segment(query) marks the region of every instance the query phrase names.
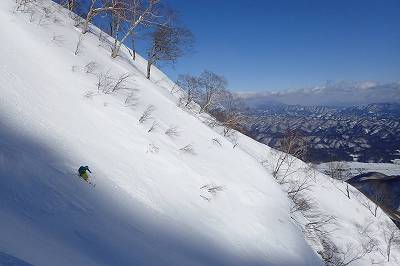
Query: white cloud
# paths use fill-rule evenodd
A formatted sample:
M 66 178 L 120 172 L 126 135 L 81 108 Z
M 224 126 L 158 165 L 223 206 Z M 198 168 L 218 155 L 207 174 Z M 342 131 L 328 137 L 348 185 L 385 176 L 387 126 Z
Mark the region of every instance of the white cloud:
M 384 103 L 388 102 L 395 103 L 400 103 L 400 82 L 385 84 L 381 84 L 375 81 L 367 81 L 355 82 L 341 81 L 343 82 L 330 83 L 326 85 L 309 88 L 276 92 L 248 93 L 240 94 L 248 101 L 250 105 L 262 105 L 272 103 L 278 103 L 294 105 L 309 105 L 339 106 L 360 105 L 375 103 Z

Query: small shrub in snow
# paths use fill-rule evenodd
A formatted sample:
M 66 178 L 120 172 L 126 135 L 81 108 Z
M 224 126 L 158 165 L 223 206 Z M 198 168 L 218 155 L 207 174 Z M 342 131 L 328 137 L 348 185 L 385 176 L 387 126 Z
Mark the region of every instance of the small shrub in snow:
M 106 49 L 110 49 L 112 45 L 108 39 L 106 34 L 105 34 L 102 30 L 98 36 L 98 42 L 99 40 L 98 45 L 100 47 L 102 47 Z
M 144 111 L 139 119 L 139 122 L 142 123 L 152 118 L 151 116 L 154 111 L 155 111 L 155 107 L 153 105 L 149 105 Z
M 348 244 L 342 249 L 338 248 L 329 238 L 324 238 L 322 242 L 322 249 L 318 253 L 321 257 L 327 266 L 344 266 L 351 265 L 355 262 L 362 259 L 365 255 L 369 254 L 375 250 L 376 248 L 372 242 L 364 245 L 357 246 L 353 244 Z
M 213 138 L 212 141 L 213 143 L 217 145 L 222 146 L 222 145 L 221 141 L 217 138 Z
M 158 153 L 159 151 L 159 147 L 153 144 L 149 144 L 149 145 L 148 149 L 146 153 Z
M 42 25 L 47 21 L 50 19 L 51 15 L 53 12 L 50 8 L 46 7 L 42 7 L 41 10 L 42 15 L 41 16 L 38 22 L 38 25 Z
M 205 185 L 199 188 L 202 190 L 204 190 L 211 194 L 211 195 L 216 196 L 217 193 L 224 190 L 224 187 L 219 185 L 210 184 L 206 184 L 208 185 Z
M 315 204 L 313 201 L 313 199 L 306 194 L 304 193 L 291 193 L 293 194 L 288 194 L 289 198 L 291 199 L 293 204 L 292 205 L 290 209 L 290 213 L 294 213 L 299 212 L 303 213 L 303 215 L 307 212 L 311 211 L 315 208 Z
M 224 189 L 224 187 L 222 186 L 212 184 L 208 184 L 201 187 L 200 188 L 200 189 L 203 193 L 199 195 L 205 200 L 210 201 L 211 201 L 212 198 L 216 197 L 217 193 L 223 191 Z M 205 195 L 204 193 L 205 191 L 206 193 Z
M 62 25 L 63 23 L 63 22 L 58 16 L 54 16 L 52 21 L 54 25 L 55 24 L 58 25 Z
M 90 62 L 89 63 L 85 65 L 85 68 L 84 66 L 85 73 L 89 74 L 93 74 L 95 70 L 96 71 L 97 70 L 99 66 L 96 62 L 92 61 Z
M 74 64 L 71 68 L 71 71 L 74 72 L 78 71 L 79 69 L 79 67 L 75 65 Z
M 64 37 L 63 35 L 59 35 L 53 34 L 53 36 L 51 40 L 52 42 L 58 46 L 61 46 L 64 42 Z
M 278 183 L 283 184 L 286 182 L 287 177 L 294 174 L 300 170 L 295 166 L 295 162 L 299 159 L 304 159 L 307 151 L 307 147 L 305 138 L 295 132 L 290 132 L 288 131 L 280 141 L 280 150 L 283 151 L 279 153 L 278 159 L 273 167 L 273 176 L 277 179 Z
M 171 88 L 171 90 L 170 94 L 174 95 L 176 93 L 179 91 L 180 91 L 179 85 L 178 87 L 176 84 L 173 84 Z
M 128 73 L 123 73 L 125 74 L 120 75 L 113 86 L 111 90 L 111 92 L 115 92 L 122 89 L 127 89 L 126 84 L 127 81 L 129 77 L 130 77 Z
M 36 12 L 33 8 L 29 8 L 27 12 L 28 14 L 29 12 L 29 22 L 31 22 L 31 24 L 34 20 L 34 19 Z
M 357 190 L 356 189 L 353 193 L 360 203 L 369 210 L 372 215 L 376 217 L 379 209 L 379 204 L 381 204 L 385 202 L 393 202 L 393 199 L 389 199 L 385 194 L 380 191 L 374 191 L 370 196 L 371 200 L 368 198 L 362 193 Z
M 98 92 L 99 91 L 101 91 L 106 94 L 107 94 L 111 91 L 112 87 L 113 80 L 111 76 L 109 71 L 105 72 L 107 73 L 101 73 L 96 76 L 98 77 L 97 84 L 96 83 Z
M 137 105 L 139 101 L 139 97 L 137 95 L 138 90 L 136 89 L 132 89 L 126 97 L 124 103 L 126 107 L 132 106 L 136 106 Z
M 175 137 L 179 136 L 179 134 L 178 127 L 176 126 L 172 126 L 168 128 L 165 132 L 166 135 L 170 137 Z
M 16 6 L 15 11 L 19 11 L 24 12 L 28 9 L 27 8 L 31 6 L 31 5 L 36 3 L 36 0 L 16 0 Z
M 211 198 L 209 197 L 203 196 L 205 195 L 200 195 L 200 198 L 201 196 L 204 200 L 208 201 L 211 201 Z
M 158 126 L 157 122 L 155 121 L 154 120 L 151 126 L 148 131 L 148 133 L 155 131 Z
M 185 153 L 191 154 L 193 155 L 197 154 L 195 152 L 192 144 L 189 144 L 179 149 L 181 151 Z
M 92 91 L 89 91 L 85 92 L 83 96 L 88 99 L 92 99 L 93 97 L 93 95 L 94 97 L 96 93 Z

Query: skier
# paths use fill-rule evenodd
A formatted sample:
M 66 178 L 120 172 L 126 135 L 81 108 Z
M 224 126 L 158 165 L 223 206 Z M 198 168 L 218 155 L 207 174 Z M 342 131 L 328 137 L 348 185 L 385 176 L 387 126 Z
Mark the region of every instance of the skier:
M 81 166 L 78 170 L 79 176 L 85 181 L 89 183 L 90 183 L 89 180 L 89 176 L 87 172 L 88 170 L 91 174 L 91 172 L 88 166 Z

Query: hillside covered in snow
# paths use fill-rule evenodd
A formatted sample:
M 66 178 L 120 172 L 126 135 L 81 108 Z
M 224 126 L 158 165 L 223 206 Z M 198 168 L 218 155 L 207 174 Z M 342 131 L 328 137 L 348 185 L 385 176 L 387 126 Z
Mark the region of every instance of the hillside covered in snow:
M 374 216 L 368 207 L 369 201 L 350 186 L 348 193 L 344 183 L 330 179 L 299 160 L 282 154 L 237 132 L 225 138 L 222 127 L 210 127 L 211 116 L 199 113 L 196 105 L 190 109 L 179 106 L 179 99 L 185 93 L 155 67 L 150 80 L 146 79 L 146 60 L 139 56 L 133 61 L 126 49 L 121 50 L 120 56 L 112 59 L 100 30 L 94 27 L 85 35 L 76 27 L 67 10 L 49 0 L 33 1 L 25 9 L 16 11 L 16 0 L 1 0 L 0 8 L 0 265 L 282 265 L 399 265 L 400 253 L 395 244 L 389 245 L 390 236 L 398 234 L 388 217 L 381 210 Z M 76 173 L 80 165 L 88 165 L 92 171 L 92 185 L 83 182 Z M 113 90 L 119 77 L 125 77 L 123 88 Z M 106 80 L 110 90 L 104 90 Z

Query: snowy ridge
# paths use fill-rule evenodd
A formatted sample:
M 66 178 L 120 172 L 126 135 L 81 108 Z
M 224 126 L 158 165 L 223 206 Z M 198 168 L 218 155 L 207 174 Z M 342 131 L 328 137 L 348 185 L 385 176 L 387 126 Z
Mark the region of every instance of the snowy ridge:
M 321 247 L 304 237 L 301 225 L 306 221 L 301 213 L 290 214 L 292 204 L 283 188 L 275 181 L 268 166 L 259 163 L 268 160 L 272 166 L 277 155 L 275 151 L 238 133 L 236 146 L 202 122 L 202 118 L 177 106 L 178 96 L 171 94 L 173 83 L 160 71 L 154 68 L 151 82 L 143 75 L 146 61 L 140 57 L 133 63 L 126 54 L 113 60 L 94 34 L 85 34 L 79 54 L 73 55 L 80 34 L 62 8 L 48 0 L 40 1 L 42 6 L 50 7 L 52 11 L 49 18 L 43 18 L 39 6 L 32 16 L 22 12 L 12 13 L 15 1 L 5 0 L 0 3 L 1 42 L 0 47 L 0 168 L 0 266 L 8 260 L 35 265 L 324 265 L 316 251 Z M 355 199 L 347 199 L 324 175 L 316 173 L 313 188 L 308 192 L 318 203 L 318 209 L 336 217 L 337 228 L 331 233 L 336 245 L 343 248 L 351 242 L 356 250 L 360 244 L 357 224 L 366 225 L 366 220 L 380 243 L 380 249 L 355 261 L 353 265 L 371 265 L 372 259 L 384 265 L 398 265 L 398 251 L 393 250 L 390 264 L 385 262 L 383 251 L 384 242 L 379 226 L 389 219 L 382 214 L 375 218 Z M 97 91 L 98 76 L 107 72 L 115 78 L 128 72 L 130 76 L 125 90 L 106 94 Z M 83 183 L 75 174 L 80 165 L 89 165 L 93 173 L 94 188 Z M 155 107 L 152 118 L 140 123 L 139 118 L 151 104 Z M 176 136 L 169 136 L 164 132 L 175 125 L 180 133 Z M 92 73 L 85 73 L 89 62 L 95 62 L 97 66 Z M 186 152 L 181 149 L 190 144 L 193 149 Z M 215 191 L 204 189 L 212 186 L 221 188 Z M 298 160 L 298 164 L 302 169 L 307 166 Z M 155 120 L 155 130 L 148 132 Z M 215 143 L 216 137 L 221 145 Z

